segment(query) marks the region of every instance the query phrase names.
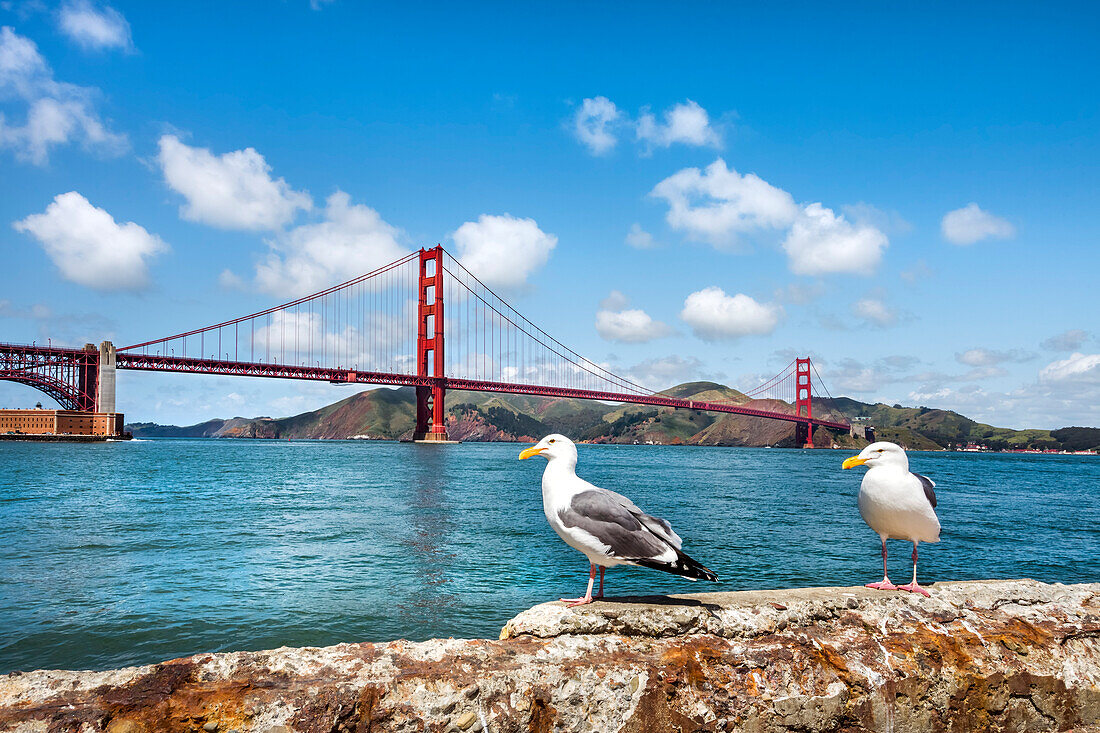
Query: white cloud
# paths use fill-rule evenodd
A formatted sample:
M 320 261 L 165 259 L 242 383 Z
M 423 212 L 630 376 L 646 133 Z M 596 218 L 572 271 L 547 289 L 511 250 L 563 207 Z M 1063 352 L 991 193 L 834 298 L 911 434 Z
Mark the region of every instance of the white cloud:
M 254 148 L 248 148 L 216 156 L 208 149 L 187 146 L 172 134 L 160 137 L 158 160 L 168 186 L 187 200 L 179 211 L 183 218 L 220 228 L 259 231 L 276 229 L 289 223 L 299 210 L 310 210 L 313 201 L 306 192 L 293 191 L 283 178 L 272 179 L 270 166 Z
M 1043 348 L 1052 351 L 1062 351 L 1071 352 L 1080 350 L 1083 344 L 1089 335 L 1086 331 L 1078 329 L 1072 329 L 1051 337 L 1043 341 L 1040 345 Z
M 9 124 L 4 112 L 0 110 L 0 147 L 14 148 L 17 158 L 39 165 L 47 164 L 51 148 L 77 141 L 86 149 L 108 154 L 120 154 L 127 146 L 125 136 L 111 132 L 93 105 L 99 90 L 56 81 L 49 66 L 32 41 L 15 33 L 13 29 L 6 26 L 0 29 L 0 102 L 14 102 L 25 114 L 25 124 Z
M 105 5 L 98 7 L 88 0 L 67 0 L 58 11 L 58 21 L 61 31 L 83 48 L 96 50 L 116 48 L 126 50 L 132 49 L 132 43 L 130 27 L 124 16 L 112 7 Z
M 604 340 L 626 343 L 645 343 L 668 335 L 672 332 L 669 326 L 662 322 L 653 320 L 645 311 L 638 309 L 628 309 L 629 302 L 621 292 L 613 291 L 602 303 L 596 317 L 596 330 Z
M 1074 353 L 1066 359 L 1052 362 L 1042 369 L 1039 374 L 1040 383 L 1064 383 L 1100 385 L 1100 354 L 1092 354 Z
M 147 258 L 168 250 L 167 244 L 134 222 L 120 224 L 105 210 L 95 207 L 76 191 L 58 195 L 42 214 L 35 214 L 13 224 L 14 228 L 35 237 L 67 280 L 101 291 L 140 290 L 148 285 Z
M 797 217 L 782 245 L 787 254 L 791 272 L 802 275 L 820 275 L 834 273 L 851 273 L 869 275 L 876 269 L 888 244 L 887 236 L 877 229 L 867 224 L 854 225 L 819 203 L 811 203 L 803 208 L 801 215 Z
M 644 142 L 651 147 L 669 147 L 675 143 L 698 146 L 721 147 L 721 138 L 711 125 L 707 111 L 697 103 L 689 99 L 665 112 L 663 124 L 657 122 L 655 117 L 649 112 L 643 112 L 637 121 L 636 130 L 637 139 Z
M 463 265 L 487 285 L 513 288 L 525 284 L 529 276 L 546 263 L 551 252 L 557 245 L 557 237 L 542 231 L 534 220 L 529 218 L 517 218 L 507 214 L 501 216 L 482 214 L 476 222 L 466 222 L 450 235 L 457 247 L 457 256 Z
M 1007 362 L 1024 362 L 1034 358 L 1035 354 L 1016 349 L 1001 351 L 978 348 L 973 348 L 961 353 L 956 353 L 955 358 L 959 363 L 974 367 L 988 367 Z
M 268 241 L 273 251 L 256 267 L 256 284 L 263 291 L 282 297 L 296 297 L 314 292 L 365 273 L 398 259 L 408 253 L 408 249 L 399 244 L 400 231 L 383 220 L 377 211 L 365 205 L 352 205 L 348 194 L 338 191 L 327 198 L 323 221 L 299 226 Z
M 599 96 L 584 99 L 574 118 L 574 133 L 580 142 L 586 146 L 593 155 L 601 155 L 610 151 L 617 144 L 617 138 L 613 130 L 616 123 L 620 118 L 621 114 L 615 104 L 605 97 Z
M 637 249 L 652 249 L 658 246 L 652 235 L 641 227 L 639 223 L 633 223 L 624 241 L 627 245 Z
M 852 304 L 851 310 L 854 316 L 868 323 L 881 327 L 886 327 L 894 324 L 898 318 L 897 313 L 882 301 L 874 298 L 864 298 Z
M 782 313 L 782 309 L 774 305 L 760 303 L 745 294 L 728 295 L 720 288 L 712 286 L 690 294 L 686 299 L 680 315 L 681 319 L 691 327 L 695 335 L 704 340 L 735 339 L 743 336 L 769 334 L 774 330 Z
M 950 242 L 961 245 L 968 245 L 987 238 L 1005 239 L 1014 236 L 1015 228 L 1007 221 L 979 208 L 976 203 L 971 202 L 965 207 L 948 212 L 942 219 L 941 226 L 943 236 Z
M 727 246 L 735 243 L 738 234 L 758 229 L 780 229 L 788 227 L 798 215 L 798 208 L 790 194 L 769 184 L 754 174 L 741 175 L 735 170 L 727 168 L 725 161 L 720 158 L 703 170 L 696 168 L 684 168 L 656 185 L 650 195 L 665 200 L 670 207 L 665 219 L 672 228 L 686 233 L 689 238 L 710 243 L 716 246 Z

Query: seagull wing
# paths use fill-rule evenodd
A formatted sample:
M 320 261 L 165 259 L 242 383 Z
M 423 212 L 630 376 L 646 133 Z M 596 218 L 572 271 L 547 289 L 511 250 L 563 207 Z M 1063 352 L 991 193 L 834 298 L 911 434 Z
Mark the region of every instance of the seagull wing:
M 934 490 L 935 482 L 923 475 L 911 472 L 911 475 L 918 479 L 923 489 L 925 495 L 930 504 L 934 509 L 937 505 L 937 500 Z
M 589 485 L 591 488 L 579 492 L 572 497 L 570 504 L 558 512 L 558 517 L 567 528 L 576 528 L 590 535 L 605 546 L 607 555 L 634 564 L 680 575 L 693 579 L 719 580 L 715 574 L 680 550 L 681 540 L 666 521 L 646 514 L 627 498 L 617 493 Z
M 635 512 L 642 513 L 629 499 L 625 505 L 622 496 L 610 491 L 594 488 L 574 494 L 569 505 L 557 512 L 564 526 L 582 530 L 591 535 L 608 548 L 607 555 L 625 560 L 654 559 L 667 557 L 670 561 L 675 559 L 675 549 L 669 541 L 656 534 Z
M 682 549 L 682 540 L 672 529 L 670 524 L 667 520 L 649 515 L 642 510 L 627 497 L 610 490 L 598 488 L 593 486 L 593 490 L 603 493 L 610 499 L 618 502 L 640 522 L 661 539 L 677 549 Z

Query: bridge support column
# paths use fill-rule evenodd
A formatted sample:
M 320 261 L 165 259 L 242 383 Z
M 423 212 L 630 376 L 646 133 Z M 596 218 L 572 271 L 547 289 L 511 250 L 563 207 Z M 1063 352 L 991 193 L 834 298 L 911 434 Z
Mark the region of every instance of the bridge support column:
M 417 386 L 417 418 L 413 438 L 414 442 L 429 442 L 436 443 L 449 442 L 445 422 L 444 328 L 443 277 L 443 251 L 440 245 L 430 249 L 421 249 L 419 254 L 418 309 L 418 339 L 417 350 L 418 376 L 431 379 L 431 385 Z
M 116 413 L 116 365 L 117 361 L 116 350 L 112 342 L 108 341 L 103 341 L 100 346 L 99 351 L 98 378 L 98 388 L 95 403 L 95 411 L 103 413 Z

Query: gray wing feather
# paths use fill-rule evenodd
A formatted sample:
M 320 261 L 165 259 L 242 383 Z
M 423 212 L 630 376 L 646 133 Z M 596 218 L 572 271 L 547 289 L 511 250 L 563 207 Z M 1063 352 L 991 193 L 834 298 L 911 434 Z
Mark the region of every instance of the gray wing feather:
M 647 514 L 642 510 L 629 498 L 616 492 L 598 487 L 593 487 L 592 491 L 603 493 L 610 499 L 618 502 L 655 534 L 678 550 L 682 548 L 682 540 L 672 529 L 670 523 L 666 520 Z
M 937 500 L 934 490 L 935 482 L 923 475 L 911 472 L 911 474 L 919 480 L 922 486 L 925 495 L 930 504 L 934 509 L 937 505 Z
M 581 492 L 574 496 L 569 506 L 559 511 L 559 516 L 565 526 L 578 528 L 587 532 L 609 547 L 611 556 L 626 559 L 643 559 L 656 557 L 664 554 L 672 543 L 662 535 L 667 533 L 675 537 L 665 521 L 646 515 L 628 500 L 611 491 L 595 489 Z

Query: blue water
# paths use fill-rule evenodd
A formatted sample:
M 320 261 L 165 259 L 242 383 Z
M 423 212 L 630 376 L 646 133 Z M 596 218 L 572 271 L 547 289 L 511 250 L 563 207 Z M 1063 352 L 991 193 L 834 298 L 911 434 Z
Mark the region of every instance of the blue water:
M 108 668 L 204 652 L 430 637 L 495 637 L 510 616 L 538 602 L 583 592 L 588 562 L 554 536 L 541 511 L 541 460 L 517 461 L 520 446 L 507 444 L 428 446 L 378 442 L 293 442 L 226 440 L 158 440 L 94 445 L 0 443 L 0 672 L 41 668 Z M 860 520 L 855 503 L 861 470 L 841 471 L 844 452 L 635 446 L 580 446 L 580 473 L 594 483 L 626 493 L 649 512 L 668 518 L 685 539 L 685 550 L 723 578 L 717 586 L 637 568 L 616 568 L 608 572 L 608 595 L 854 584 L 880 579 L 878 539 Z M 936 479 L 944 541 L 921 547 L 921 580 L 1031 577 L 1048 581 L 1100 581 L 1100 457 L 914 453 L 911 467 Z M 891 542 L 891 576 L 908 578 L 909 545 Z

